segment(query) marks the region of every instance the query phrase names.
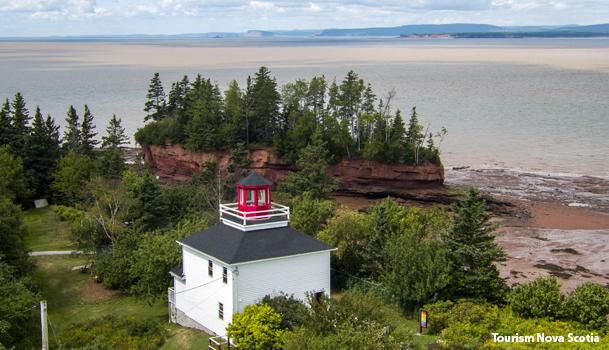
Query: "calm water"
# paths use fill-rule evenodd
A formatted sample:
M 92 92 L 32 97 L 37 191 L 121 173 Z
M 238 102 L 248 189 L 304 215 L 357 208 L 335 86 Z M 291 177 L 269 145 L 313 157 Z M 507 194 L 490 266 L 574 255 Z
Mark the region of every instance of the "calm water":
M 449 135 L 441 146 L 447 166 L 468 165 L 477 168 L 487 167 L 600 176 L 609 176 L 609 74 L 590 70 L 572 70 L 540 65 L 466 62 L 428 63 L 424 62 L 366 63 L 333 62 L 311 65 L 269 65 L 280 84 L 299 78 L 307 78 L 323 74 L 327 77 L 341 79 L 349 69 L 354 69 L 366 80 L 372 83 L 378 95 L 383 97 L 392 87 L 398 92 L 393 106 L 406 111 L 416 105 L 424 124 L 434 131 L 445 125 Z M 95 115 L 100 133 L 113 113 L 122 118 L 128 132 L 132 134 L 143 122 L 143 106 L 148 83 L 153 72 L 159 71 L 166 85 L 185 74 L 192 75 L 199 73 L 214 80 L 224 89 L 232 78 L 243 83 L 248 74 L 254 74 L 253 66 L 224 68 L 215 66 L 156 67 L 131 65 L 80 65 L 77 55 L 67 62 L 63 52 L 45 49 L 23 53 L 4 42 L 0 47 L 0 97 L 12 96 L 18 90 L 24 94 L 32 111 L 38 103 L 44 111 L 62 122 L 68 106 L 89 104 Z M 295 40 L 279 40 L 251 41 L 235 40 L 200 42 L 153 42 L 140 45 L 188 47 L 312 46 L 311 50 L 320 50 L 324 47 L 383 44 L 431 46 L 436 45 L 453 45 L 466 47 L 473 44 L 489 47 L 529 47 L 550 48 L 555 47 L 585 49 L 609 48 L 609 39 L 534 40 L 434 41 L 419 42 L 376 40 L 328 40 L 319 41 Z

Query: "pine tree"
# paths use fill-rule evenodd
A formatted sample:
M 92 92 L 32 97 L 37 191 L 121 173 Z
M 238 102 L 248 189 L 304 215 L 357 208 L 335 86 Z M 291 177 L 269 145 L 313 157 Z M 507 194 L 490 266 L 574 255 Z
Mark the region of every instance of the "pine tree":
M 418 164 L 419 162 L 420 150 L 425 137 L 423 130 L 423 126 L 419 123 L 418 119 L 418 115 L 415 107 L 413 107 L 408 126 L 408 129 L 406 133 L 406 144 L 408 151 L 407 159 L 411 162 Z
M 174 82 L 168 96 L 167 108 L 167 112 L 168 116 L 176 116 L 183 113 L 185 106 L 186 96 L 189 90 L 189 86 L 190 84 L 188 76 L 185 75 L 182 80 Z
M 244 140 L 244 136 L 243 106 L 244 106 L 242 93 L 237 82 L 234 79 L 229 85 L 229 86 L 225 93 L 224 102 L 224 109 L 226 116 L 226 127 L 225 138 L 237 142 Z
M 121 119 L 117 119 L 115 114 L 113 115 L 106 129 L 106 134 L 102 139 L 102 143 L 100 155 L 100 162 L 102 175 L 107 178 L 112 179 L 116 179 L 120 178 L 122 173 L 125 169 L 125 165 L 122 156 L 120 147 L 128 142 L 128 138 L 125 133 L 124 129 L 121 125 Z
M 327 83 L 324 75 L 320 77 L 313 77 L 310 82 L 308 88 L 307 101 L 307 105 L 308 109 L 312 111 L 317 119 L 317 124 L 324 128 L 326 123 L 325 119 L 326 115 L 325 110 L 325 106 Z
M 26 170 L 30 185 L 36 198 L 44 198 L 50 194 L 50 187 L 52 180 L 51 176 L 59 158 L 59 151 L 58 128 L 54 123 L 50 116 L 48 116 L 46 122 L 43 118 L 39 107 L 37 107 L 32 126 L 32 130 L 28 140 L 28 154 L 26 158 Z
M 153 77 L 150 82 L 149 89 L 146 97 L 147 99 L 145 106 L 144 111 L 148 113 L 145 118 L 145 121 L 151 120 L 157 121 L 163 119 L 166 115 L 166 98 L 165 94 L 160 77 L 158 72 L 154 73 Z
M 277 128 L 278 122 L 280 116 L 279 111 L 280 95 L 277 89 L 277 84 L 275 78 L 271 77 L 270 71 L 266 67 L 262 66 L 255 75 L 251 91 L 251 115 L 250 120 L 251 128 L 250 132 L 252 137 L 251 141 L 262 142 L 268 144 L 272 143 L 273 134 Z
M 12 149 L 14 153 L 22 158 L 26 156 L 27 150 L 26 151 L 28 137 L 30 132 L 29 123 L 30 118 L 28 110 L 27 110 L 25 101 L 23 97 L 20 93 L 17 93 L 14 98 L 12 104 L 12 111 L 11 124 L 14 135 L 12 146 Z
M 246 85 L 245 92 L 243 98 L 243 112 L 245 120 L 245 143 L 248 147 L 251 137 L 250 138 L 251 129 L 252 101 L 252 81 L 251 76 L 248 76 L 246 80 Z
M 124 144 L 128 143 L 129 139 L 126 135 L 125 130 L 121 124 L 122 120 L 113 115 L 106 129 L 106 135 L 102 139 L 102 148 L 119 148 Z
M 62 147 L 65 153 L 69 153 L 71 151 L 76 153 L 80 151 L 81 133 L 80 135 L 80 124 L 79 117 L 74 107 L 71 105 L 68 110 L 66 120 L 66 130 L 64 134 Z
M 405 151 L 404 147 L 405 140 L 405 136 L 406 132 L 403 119 L 402 118 L 400 110 L 398 110 L 393 120 L 389 136 L 388 155 L 391 161 L 397 162 L 403 160 Z
M 418 118 L 416 107 L 412 107 L 412 111 L 408 125 L 408 129 L 406 133 L 406 142 L 410 145 L 420 145 L 424 139 L 423 126 L 419 123 Z
M 95 139 L 95 136 L 98 134 L 94 131 L 95 127 L 94 122 L 94 118 L 90 110 L 86 104 L 84 107 L 84 113 L 80 131 L 80 154 L 85 155 L 93 159 L 95 155 L 94 151 L 95 147 L 100 142 Z
M 139 201 L 142 207 L 142 214 L 139 220 L 139 222 L 143 231 L 151 231 L 167 224 L 167 205 L 158 181 L 150 172 L 146 172 L 143 177 L 137 189 L 136 197 Z
M 191 85 L 191 88 L 187 97 L 187 108 L 185 113 L 190 120 L 187 130 L 187 136 L 186 147 L 195 151 L 208 150 L 215 150 L 221 143 L 227 140 L 221 140 L 218 131 L 223 119 L 223 103 L 221 94 L 218 86 L 212 83 L 210 79 L 205 79 L 199 75 Z
M 490 216 L 486 208 L 486 203 L 477 190 L 471 188 L 465 198 L 454 206 L 454 219 L 453 226 L 444 239 L 446 245 L 450 253 L 450 258 L 453 268 L 453 280 L 451 284 L 454 289 L 453 293 L 454 297 L 477 298 L 494 301 L 501 300 L 506 289 L 505 281 L 501 279 L 495 263 L 504 260 L 506 255 L 502 248 L 496 244 L 493 233 L 496 227 L 489 222 Z
M 8 97 L 4 102 L 0 111 L 0 145 L 10 145 L 13 143 L 14 135 L 11 122 L 11 112 L 10 103 Z
M 313 136 L 312 142 L 306 147 L 301 150 L 297 163 L 300 171 L 290 174 L 283 179 L 279 185 L 279 190 L 285 192 L 289 193 L 295 196 L 303 194 L 305 192 L 309 192 L 313 198 L 326 198 L 329 194 L 337 189 L 338 185 L 335 179 L 326 174 L 328 155 L 325 142 L 322 141 L 320 133 L 316 132 Z

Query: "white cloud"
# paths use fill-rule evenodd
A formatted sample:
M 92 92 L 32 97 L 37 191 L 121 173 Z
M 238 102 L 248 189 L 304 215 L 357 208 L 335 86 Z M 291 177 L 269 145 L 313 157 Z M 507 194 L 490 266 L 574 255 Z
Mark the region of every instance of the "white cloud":
M 320 12 L 322 10 L 320 6 L 315 3 L 311 2 L 309 4 L 309 10 L 312 12 Z
M 219 31 L 245 31 L 249 29 L 291 29 L 389 26 L 418 23 L 438 23 L 471 22 L 505 25 L 554 24 L 581 23 L 585 24 L 609 22 L 609 8 L 607 0 L 382 0 L 157 0 L 0 0 L 0 33 L 6 35 L 23 35 L 34 31 L 51 34 L 74 34 L 94 32 L 165 33 Z

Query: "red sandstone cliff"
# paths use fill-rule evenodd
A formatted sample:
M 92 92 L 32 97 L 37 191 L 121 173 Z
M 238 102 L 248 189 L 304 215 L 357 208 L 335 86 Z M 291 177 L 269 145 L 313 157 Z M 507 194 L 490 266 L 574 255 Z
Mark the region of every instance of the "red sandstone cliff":
M 370 196 L 380 196 L 389 195 L 402 198 L 417 199 L 425 200 L 435 190 L 441 189 L 444 179 L 444 170 L 441 165 L 427 164 L 418 166 L 398 164 L 386 164 L 365 160 L 345 160 L 328 168 L 328 174 L 339 179 L 340 185 L 340 191 L 345 192 Z M 229 152 L 197 153 L 185 150 L 179 145 L 164 146 L 152 145 L 143 145 L 144 159 L 161 179 L 168 182 L 180 182 L 187 181 L 194 174 L 198 173 L 202 166 L 208 161 L 216 162 L 222 171 L 226 171 L 230 158 Z M 276 182 L 295 169 L 294 165 L 283 161 L 270 149 L 251 150 L 249 155 L 250 167 L 271 180 Z

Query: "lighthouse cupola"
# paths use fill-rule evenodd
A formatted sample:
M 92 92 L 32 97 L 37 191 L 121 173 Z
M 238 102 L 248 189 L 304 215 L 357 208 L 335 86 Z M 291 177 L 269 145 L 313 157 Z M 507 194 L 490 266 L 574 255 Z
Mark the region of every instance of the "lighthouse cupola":
M 237 182 L 238 208 L 241 211 L 253 214 L 262 214 L 271 207 L 270 191 L 272 183 L 271 181 L 261 176 L 256 172 L 251 172 L 248 176 L 242 179 Z M 257 215 L 249 215 L 253 217 Z
M 236 183 L 237 197 L 237 203 L 220 204 L 220 218 L 222 223 L 246 231 L 255 230 L 287 226 L 289 221 L 289 207 L 278 204 L 271 201 L 271 187 L 273 183 L 253 170 L 248 176 L 240 180 Z

